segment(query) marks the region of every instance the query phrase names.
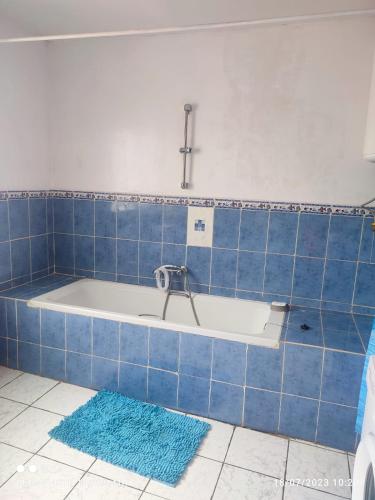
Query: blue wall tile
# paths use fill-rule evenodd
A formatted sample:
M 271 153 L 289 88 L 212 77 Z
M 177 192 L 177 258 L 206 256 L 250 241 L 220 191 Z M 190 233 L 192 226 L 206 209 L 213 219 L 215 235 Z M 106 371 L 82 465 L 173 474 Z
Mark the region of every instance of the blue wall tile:
M 147 398 L 147 368 L 127 363 L 120 363 L 119 374 L 119 391 L 129 397 L 145 401 Z
M 46 309 L 41 309 L 41 335 L 42 345 L 56 348 L 65 349 L 65 314 L 60 312 L 50 311 Z
M 375 275 L 375 265 L 371 264 L 359 263 L 358 268 L 357 276 L 354 299 L 354 303 L 357 304 L 371 307 L 375 307 L 375 295 L 374 291 Z
M 0 242 L 5 241 L 10 239 L 9 228 L 8 207 L 8 202 L 6 201 L 0 201 Z
M 150 369 L 148 371 L 148 398 L 150 402 L 168 407 L 177 408 L 177 393 L 178 377 L 176 374 L 160 370 Z
M 278 426 L 280 403 L 280 393 L 273 392 L 254 389 L 246 388 L 245 397 L 244 425 L 254 429 L 266 432 L 277 432 Z
M 185 265 L 186 257 L 186 245 L 167 244 L 163 244 L 162 249 L 162 263 L 163 265 L 167 264 L 180 265 L 180 266 Z
M 73 199 L 59 199 L 57 198 L 53 200 L 54 231 L 58 233 L 67 233 L 72 234 L 74 226 L 73 219 Z
M 38 345 L 40 342 L 40 310 L 36 308 L 32 308 L 27 306 L 25 302 L 18 302 L 17 307 L 17 315 L 18 335 L 18 339 L 20 340 L 37 343 Z
M 246 345 L 241 343 L 215 339 L 213 343 L 213 355 L 212 378 L 219 381 L 226 382 L 234 384 L 243 385 L 245 381 L 246 359 Z
M 149 362 L 152 367 L 168 370 L 177 371 L 178 363 L 179 341 L 179 335 L 178 333 L 167 330 L 152 328 L 150 330 L 150 343 Z
M 270 212 L 270 216 L 268 238 L 267 251 L 271 253 L 276 253 L 293 255 L 295 252 L 297 227 L 298 223 L 298 213 L 278 212 Z
M 86 316 L 67 314 L 66 319 L 66 334 L 67 350 L 82 353 L 90 354 L 92 346 L 92 320 L 90 317 Z
M 356 438 L 355 429 L 355 424 L 357 412 L 356 408 L 351 408 L 322 402 L 320 406 L 319 418 L 317 436 L 317 441 L 322 444 L 332 447 L 353 452 L 355 451 L 355 442 Z
M 2 365 L 6 366 L 7 364 L 7 339 L 2 337 L 0 337 L 0 365 Z
M 65 234 L 54 234 L 55 244 L 55 264 L 57 267 L 61 267 L 74 268 L 73 240 L 73 236 Z
M 371 262 L 371 255 L 373 246 L 374 236 L 374 232 L 372 231 L 371 224 L 373 220 L 373 217 L 365 217 L 363 221 L 362 237 L 361 239 L 359 253 L 359 260 L 363 262 Z
M 293 257 L 286 255 L 282 255 L 266 254 L 266 262 L 264 286 L 264 291 L 276 294 L 290 295 L 292 283 L 293 263 Z
M 116 269 L 116 239 L 96 237 L 95 240 L 95 271 L 110 273 L 115 273 Z
M 242 387 L 219 382 L 211 381 L 211 395 L 209 413 L 210 417 L 237 425 L 240 425 L 242 420 L 242 413 L 244 392 Z
M 180 364 L 179 371 L 184 374 L 197 377 L 210 378 L 211 374 L 212 344 L 212 339 L 203 336 L 187 334 L 181 334 L 180 349 Z
M 314 441 L 317 426 L 318 406 L 319 404 L 317 400 L 301 398 L 301 397 L 282 395 L 279 431 L 282 434 L 306 440 Z
M 364 354 L 365 352 L 363 348 L 361 340 L 359 334 L 355 330 L 346 332 L 342 331 L 328 329 L 324 331 L 324 341 L 325 347 L 351 352 L 361 353 Z
M 63 350 L 56 349 L 45 347 L 41 347 L 41 375 L 43 376 L 52 378 L 58 380 L 65 380 L 65 358 L 66 352 Z
M 321 372 L 322 368 L 323 350 L 319 348 L 299 346 L 286 343 L 285 350 L 283 389 L 284 393 L 313 398 L 319 398 L 320 392 Z
M 11 255 L 12 273 L 12 277 L 14 278 L 22 276 L 30 275 L 31 270 L 30 265 L 30 239 L 21 239 L 19 240 L 15 240 L 11 242 Z
M 187 266 L 190 273 L 190 279 L 192 283 L 209 284 L 210 277 L 211 255 L 211 248 L 202 247 L 188 246 L 187 249 Z
M 128 240 L 117 240 L 117 272 L 121 274 L 129 275 L 138 276 L 138 241 Z
M 273 349 L 249 345 L 247 356 L 247 364 L 246 385 L 258 388 L 276 391 L 280 392 L 281 388 L 281 378 L 283 354 L 283 348 Z
M 12 300 L 6 300 L 7 325 L 7 331 L 8 337 L 16 339 L 17 337 L 17 327 L 16 306 L 16 301 Z
M 325 354 L 323 374 L 321 399 L 327 402 L 342 404 L 350 406 L 357 406 L 363 367 L 365 357 L 360 355 L 331 351 L 327 350 Z
M 118 382 L 119 362 L 107 359 L 100 358 L 93 356 L 92 361 L 92 384 L 95 389 L 100 390 L 104 389 L 112 391 L 116 391 L 118 388 Z
M 198 415 L 208 416 L 209 399 L 210 381 L 206 379 L 202 378 L 180 375 L 179 380 L 178 403 L 178 408 L 184 411 Z
M 10 368 L 17 369 L 18 367 L 18 348 L 17 346 L 18 342 L 14 340 L 8 338 L 7 340 L 8 356 L 8 362 L 7 366 Z
M 240 236 L 240 243 L 239 248 L 243 250 L 260 251 L 260 252 L 265 251 L 266 245 L 269 213 L 266 211 L 259 211 L 243 210 L 241 215 Z
M 48 267 L 48 244 L 46 235 L 41 235 L 43 236 L 39 236 L 31 238 L 31 272 L 33 273 L 44 270 Z
M 162 212 L 163 208 L 162 205 L 144 204 L 140 204 L 140 240 L 147 241 L 162 242 Z
M 47 232 L 47 203 L 45 198 L 31 198 L 29 201 L 30 223 L 30 235 L 34 236 L 44 234 Z
M 236 295 L 236 293 L 235 289 L 224 288 L 222 287 L 213 287 L 213 285 L 210 289 L 210 294 L 212 295 L 226 297 L 233 297 L 233 299 Z
M 161 243 L 139 242 L 139 275 L 143 277 L 147 277 L 152 278 L 154 277 L 153 273 L 154 269 L 161 265 Z
M 8 242 L 4 242 L 0 243 L 0 282 L 5 282 L 10 280 L 11 278 L 11 272 L 10 249 L 10 243 Z
M 92 357 L 88 355 L 68 352 L 66 354 L 66 378 L 68 382 L 81 386 L 86 387 L 91 387 L 92 385 L 91 377 L 92 365 Z
M 362 226 L 362 217 L 340 216 L 332 216 L 331 221 L 328 239 L 327 257 L 330 259 L 357 260 Z
M 18 342 L 14 340 L 8 338 L 7 340 L 8 360 L 7 366 L 10 368 L 17 369 L 18 367 Z
M 23 371 L 35 374 L 40 374 L 40 345 L 32 344 L 24 342 L 18 342 L 18 368 Z
M 117 202 L 98 200 L 100 201 L 95 201 L 95 235 L 101 237 L 116 237 L 116 212 Z
M 109 320 L 98 318 L 93 318 L 93 354 L 101 357 L 115 360 L 119 359 L 119 323 Z
M 120 326 L 120 360 L 142 365 L 148 365 L 148 327 L 140 325 L 121 323 Z
M 74 199 L 74 230 L 75 234 L 81 235 L 92 236 L 94 235 L 94 200 L 82 200 Z
M 329 215 L 309 214 L 302 213 L 300 216 L 296 255 L 302 256 L 317 257 L 325 257 L 329 223 Z
M 238 259 L 238 267 L 237 288 L 245 290 L 259 291 L 263 291 L 264 272 L 265 254 L 256 252 L 250 252 L 240 251 Z
M 74 245 L 75 261 L 74 259 L 75 268 L 77 269 L 94 270 L 94 238 L 90 236 L 80 236 L 74 235 Z
M 287 342 L 293 342 L 313 346 L 324 346 L 322 331 L 320 325 L 312 324 L 306 321 L 299 324 L 289 324 L 287 328 L 286 337 Z M 301 324 L 307 324 L 309 327 L 308 331 L 301 329 Z
M 293 289 L 293 296 L 315 299 L 320 299 L 321 295 L 324 266 L 324 259 L 301 257 L 296 257 L 295 262 Z
M 221 287 L 231 288 L 235 288 L 236 284 L 237 251 L 231 250 L 223 250 L 214 248 L 212 251 L 211 276 L 211 285 Z
M 14 200 L 9 200 L 9 211 L 10 233 L 10 239 L 23 238 L 29 236 L 29 216 L 28 199 L 18 199 Z
M 238 249 L 239 239 L 240 209 L 223 209 L 215 208 L 214 213 L 213 243 L 214 247 L 234 249 Z
M 117 236 L 120 238 L 135 240 L 139 240 L 140 231 L 139 224 L 139 204 L 131 202 L 118 202 L 117 229 Z
M 6 300 L 4 299 L 0 299 L 0 337 L 7 337 L 7 326 L 6 307 Z
M 187 222 L 187 207 L 181 206 L 167 205 L 163 207 L 164 212 L 163 229 L 163 241 L 165 242 L 179 244 L 186 244 Z
M 323 299 L 338 302 L 345 302 L 350 303 L 352 298 L 355 277 L 356 265 L 354 262 L 331 260 L 327 260 L 324 280 L 323 293 Z

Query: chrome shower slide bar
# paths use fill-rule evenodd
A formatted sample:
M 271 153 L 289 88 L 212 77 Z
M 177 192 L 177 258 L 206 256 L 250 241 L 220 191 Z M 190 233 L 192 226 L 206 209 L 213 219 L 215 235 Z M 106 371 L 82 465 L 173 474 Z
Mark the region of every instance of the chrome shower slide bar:
M 181 184 L 181 188 L 183 189 L 187 189 L 189 188 L 189 184 L 186 180 L 186 172 L 187 154 L 191 154 L 192 150 L 192 148 L 187 146 L 188 123 L 188 120 L 189 114 L 192 110 L 192 105 L 190 104 L 185 104 L 184 107 L 185 114 L 184 137 L 184 146 L 179 149 L 179 153 L 183 154 L 183 179 Z

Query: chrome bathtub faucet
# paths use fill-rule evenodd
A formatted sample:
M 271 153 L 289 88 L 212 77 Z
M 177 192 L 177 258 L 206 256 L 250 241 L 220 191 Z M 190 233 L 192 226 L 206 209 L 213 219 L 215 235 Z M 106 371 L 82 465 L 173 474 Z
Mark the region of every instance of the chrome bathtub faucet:
M 188 273 L 188 268 L 185 266 L 181 266 L 166 264 L 155 269 L 153 272 L 155 276 L 157 286 L 162 292 L 166 293 L 166 297 L 163 310 L 162 320 L 165 320 L 170 296 L 173 295 L 182 296 L 189 299 L 195 320 L 197 325 L 200 326 L 199 319 L 195 307 L 191 291 Z M 174 276 L 182 277 L 183 281 L 183 290 L 174 290 L 172 286 Z

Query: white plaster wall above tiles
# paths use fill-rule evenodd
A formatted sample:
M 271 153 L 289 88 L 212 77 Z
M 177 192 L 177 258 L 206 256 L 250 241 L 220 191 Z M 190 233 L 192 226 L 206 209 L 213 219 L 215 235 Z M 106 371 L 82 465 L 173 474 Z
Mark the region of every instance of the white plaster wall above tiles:
M 191 246 L 208 247 L 212 247 L 213 235 L 213 225 L 214 211 L 213 207 L 196 207 L 188 206 L 187 237 L 187 245 Z
M 53 171 L 53 188 L 260 200 L 277 200 L 358 205 L 373 196 L 375 173 L 373 165 L 362 158 L 375 35 L 375 17 L 360 17 L 290 25 L 160 36 L 55 42 L 49 43 L 51 160 Z M 187 101 L 193 105 L 189 143 L 193 147 L 191 189 L 181 190 L 182 156 L 178 151 L 183 144 L 184 106 Z

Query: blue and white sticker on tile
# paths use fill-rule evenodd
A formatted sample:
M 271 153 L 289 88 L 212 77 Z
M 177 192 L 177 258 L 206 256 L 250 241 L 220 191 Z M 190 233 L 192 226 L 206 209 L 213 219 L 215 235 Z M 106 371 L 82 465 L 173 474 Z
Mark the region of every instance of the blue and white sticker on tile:
M 200 207 L 188 206 L 187 239 L 187 243 L 189 246 L 210 247 L 212 246 L 213 236 L 213 227 L 214 211 L 213 207 Z

